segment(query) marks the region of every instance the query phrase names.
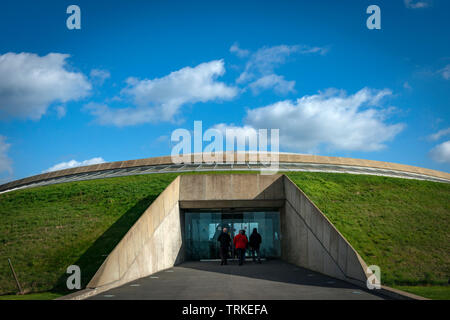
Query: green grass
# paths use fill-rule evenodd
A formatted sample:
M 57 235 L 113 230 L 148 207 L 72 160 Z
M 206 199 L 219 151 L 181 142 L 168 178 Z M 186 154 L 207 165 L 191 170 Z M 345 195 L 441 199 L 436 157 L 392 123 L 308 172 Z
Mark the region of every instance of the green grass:
M 381 268 L 382 283 L 389 286 L 409 286 L 430 285 L 440 285 L 447 284 L 450 276 L 450 184 L 374 176 L 324 173 L 289 173 L 289 177 L 309 196 L 359 253 L 368 265 L 375 264 Z M 448 297 L 450 287 L 446 286 L 438 289 L 436 294 L 443 292 L 442 298 Z M 434 291 L 432 287 L 425 287 L 430 293 Z
M 61 295 L 61 294 L 49 292 L 44 292 L 40 293 L 36 293 L 21 295 L 6 295 L 0 296 L 0 300 L 50 300 L 55 299 L 63 295 Z
M 380 266 L 382 273 L 382 283 L 389 285 L 447 284 L 450 274 L 450 184 L 372 176 L 341 174 L 307 173 L 289 173 L 290 178 L 309 196 L 353 246 L 367 263 Z
M 82 272 L 82 286 L 86 285 L 107 255 L 148 206 L 178 174 L 173 173 L 134 176 L 67 183 L 20 190 L 0 195 L 0 294 L 14 294 L 17 290 L 6 259 L 11 258 L 22 285 L 29 293 L 50 291 L 57 294 L 67 293 L 65 286 L 65 268 L 72 264 L 80 265 Z M 381 267 L 383 284 L 396 287 L 406 286 L 412 290 L 425 290 L 421 296 L 448 298 L 448 286 L 441 286 L 447 283 L 450 275 L 450 184 L 372 176 L 325 173 L 288 173 L 289 177 L 304 191 L 329 218 L 369 265 L 375 264 Z
M 73 264 L 79 265 L 82 271 L 82 286 L 86 285 L 105 258 L 149 205 L 177 175 L 170 174 L 147 176 L 135 176 L 76 182 L 20 190 L 0 195 L 0 294 L 15 294 L 17 289 L 6 258 L 10 258 L 23 288 L 30 292 L 54 291 L 60 293 L 65 293 L 66 267 Z
M 442 300 L 450 300 L 450 288 L 447 284 L 447 286 L 395 286 L 395 288 L 415 294 L 424 297 L 431 299 Z

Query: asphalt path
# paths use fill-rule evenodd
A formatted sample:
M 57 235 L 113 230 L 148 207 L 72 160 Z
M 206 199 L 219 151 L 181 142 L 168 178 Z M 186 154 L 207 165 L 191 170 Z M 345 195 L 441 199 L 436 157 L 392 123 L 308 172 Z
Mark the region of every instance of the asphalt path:
M 112 300 L 116 299 L 127 300 L 185 300 L 276 300 L 291 299 L 298 300 L 379 300 L 385 298 L 374 291 L 361 288 L 340 280 L 333 278 L 278 260 L 269 260 L 259 264 L 247 261 L 243 266 L 238 266 L 236 261 L 231 261 L 227 266 L 221 266 L 219 262 L 214 261 L 202 262 L 186 262 L 171 268 L 131 282 L 89 298 L 93 300 Z

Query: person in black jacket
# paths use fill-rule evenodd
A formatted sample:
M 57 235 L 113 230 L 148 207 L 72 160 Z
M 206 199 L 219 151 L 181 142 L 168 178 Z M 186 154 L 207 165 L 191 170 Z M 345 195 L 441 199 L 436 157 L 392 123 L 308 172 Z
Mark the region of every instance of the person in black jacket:
M 252 235 L 251 233 L 249 244 L 251 248 L 251 254 L 254 262 L 256 261 L 255 258 L 255 252 L 257 255 L 258 259 L 258 263 L 261 263 L 260 254 L 260 245 L 262 241 L 262 238 L 260 234 L 258 233 L 256 228 L 254 228 L 253 231 Z
M 218 241 L 220 242 L 220 251 L 221 261 L 221 265 L 227 265 L 228 252 L 231 244 L 231 238 L 227 232 L 227 228 L 223 228 L 223 231 L 219 236 L 217 240 Z

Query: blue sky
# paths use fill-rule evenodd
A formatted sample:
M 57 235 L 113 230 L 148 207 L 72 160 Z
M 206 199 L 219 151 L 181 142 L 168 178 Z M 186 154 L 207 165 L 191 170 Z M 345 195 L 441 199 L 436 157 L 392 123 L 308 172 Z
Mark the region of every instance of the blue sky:
M 280 128 L 280 151 L 379 160 L 450 171 L 450 38 L 448 24 L 450 1 L 424 1 L 200 1 L 5 1 L 0 4 L 0 178 L 3 182 L 39 173 L 49 169 L 82 164 L 169 155 L 174 144 L 169 137 L 176 128 L 193 129 L 195 119 L 203 121 L 203 128 L 231 129 L 244 132 L 261 128 Z M 81 30 L 68 30 L 66 8 L 73 3 L 81 8 Z M 381 30 L 368 30 L 366 8 L 373 3 L 381 8 Z

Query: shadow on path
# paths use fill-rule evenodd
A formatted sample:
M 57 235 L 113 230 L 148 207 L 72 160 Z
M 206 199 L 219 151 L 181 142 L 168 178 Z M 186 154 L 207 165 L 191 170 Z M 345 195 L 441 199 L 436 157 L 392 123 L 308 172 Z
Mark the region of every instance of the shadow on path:
M 162 300 L 211 300 L 293 300 L 377 300 L 386 298 L 373 291 L 365 290 L 340 280 L 336 279 L 302 268 L 293 265 L 280 260 L 270 260 L 262 264 L 247 263 L 239 267 L 235 262 L 226 266 L 220 266 L 220 262 L 186 262 L 169 269 L 158 272 L 147 277 L 140 278 L 89 298 L 93 300 Z
M 185 262 L 177 266 L 179 268 L 185 268 L 217 273 L 227 274 L 227 275 L 258 279 L 304 286 L 313 286 L 327 288 L 332 288 L 351 289 L 361 291 L 386 299 L 386 297 L 373 290 L 362 288 L 344 281 L 301 267 L 291 264 L 279 259 L 270 259 L 259 264 L 252 261 L 247 261 L 241 266 L 238 265 L 238 261 L 229 261 L 227 265 L 221 266 L 219 261 L 193 261 Z

